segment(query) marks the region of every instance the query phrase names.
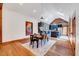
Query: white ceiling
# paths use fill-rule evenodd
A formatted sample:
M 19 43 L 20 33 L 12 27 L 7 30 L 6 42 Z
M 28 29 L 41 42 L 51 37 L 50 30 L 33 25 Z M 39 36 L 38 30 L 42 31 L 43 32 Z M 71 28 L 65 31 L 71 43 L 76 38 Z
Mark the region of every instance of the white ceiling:
M 4 4 L 5 8 L 9 9 L 16 12 L 20 13 L 26 16 L 30 16 L 35 18 L 35 19 L 39 20 L 42 15 L 44 18 L 45 19 L 41 21 L 43 21 L 49 23 L 55 19 L 53 18 L 60 18 L 58 17 L 65 19 L 67 22 L 70 15 L 71 17 L 72 14 L 75 10 L 75 6 L 78 5 L 79 5 L 79 4 L 74 4 L 62 3 L 64 4 L 58 3 L 26 3 L 22 4 L 16 3 L 6 3 L 8 4 Z
M 26 16 L 30 16 L 37 17 L 41 14 L 41 5 L 40 4 L 36 4 L 26 3 L 27 4 L 24 3 L 23 5 L 18 3 L 6 3 L 8 4 L 4 4 L 4 7 L 13 11 L 18 12 Z M 34 8 L 35 9 L 37 10 L 37 13 L 33 13 Z

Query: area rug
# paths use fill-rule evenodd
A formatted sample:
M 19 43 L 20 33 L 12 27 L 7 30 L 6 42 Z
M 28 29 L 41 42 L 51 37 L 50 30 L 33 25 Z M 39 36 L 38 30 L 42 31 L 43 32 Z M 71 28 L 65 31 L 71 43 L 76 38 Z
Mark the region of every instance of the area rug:
M 69 40 L 68 36 L 61 36 L 56 39 L 60 40 Z
M 42 47 L 39 41 L 39 47 L 37 49 L 36 45 L 33 49 L 32 46 L 31 47 L 30 42 L 22 44 L 21 45 L 33 53 L 34 55 L 39 56 L 44 56 L 48 51 L 52 46 L 53 48 L 53 45 L 57 42 L 53 40 L 50 40 L 44 43 L 43 41 L 42 45 Z

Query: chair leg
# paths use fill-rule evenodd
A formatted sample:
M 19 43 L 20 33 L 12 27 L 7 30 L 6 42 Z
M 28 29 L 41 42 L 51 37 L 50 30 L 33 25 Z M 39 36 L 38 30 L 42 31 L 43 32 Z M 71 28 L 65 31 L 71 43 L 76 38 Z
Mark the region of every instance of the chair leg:
M 30 41 L 30 45 L 32 45 L 32 41 Z
M 48 39 L 47 37 L 47 41 L 50 41 Z
M 39 45 L 38 41 L 37 40 L 37 49 Z
M 44 39 L 44 45 L 46 43 L 46 39 Z
M 34 40 L 32 43 L 32 48 L 34 48 Z
M 42 38 L 41 40 L 41 47 L 42 45 Z

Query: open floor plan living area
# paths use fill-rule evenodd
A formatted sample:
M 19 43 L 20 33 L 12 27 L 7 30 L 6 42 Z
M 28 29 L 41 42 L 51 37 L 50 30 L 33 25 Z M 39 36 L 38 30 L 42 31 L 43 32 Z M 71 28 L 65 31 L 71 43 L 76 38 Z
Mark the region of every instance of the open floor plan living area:
M 79 33 L 76 33 L 77 29 L 79 31 L 77 27 L 78 27 L 78 23 L 79 23 L 78 19 L 76 18 L 79 14 L 79 8 L 78 6 L 79 4 L 71 3 L 0 3 L 0 56 L 74 56 L 79 55 L 79 45 L 78 47 L 79 42 L 77 38 L 79 38 L 75 35 L 77 34 L 78 35 Z

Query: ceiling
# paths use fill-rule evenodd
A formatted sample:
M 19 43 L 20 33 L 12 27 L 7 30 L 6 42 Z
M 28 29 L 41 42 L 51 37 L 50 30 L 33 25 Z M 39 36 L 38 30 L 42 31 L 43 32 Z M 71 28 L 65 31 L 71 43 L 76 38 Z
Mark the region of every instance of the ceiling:
M 3 4 L 5 8 L 9 9 L 16 12 L 20 13 L 26 16 L 30 16 L 35 18 L 35 19 L 39 20 L 39 19 L 42 21 L 49 23 L 50 23 L 56 18 L 62 18 L 67 21 L 69 20 L 69 16 L 71 16 L 75 10 L 75 8 L 76 4 L 60 3 L 22 3 L 24 4 L 18 3 L 5 3 L 7 4 Z M 44 19 L 40 19 L 41 17 L 45 18 Z M 79 5 L 79 4 L 78 3 L 78 5 Z
M 41 4 L 26 3 L 22 4 L 18 3 L 6 3 L 8 4 L 4 4 L 4 7 L 13 11 L 23 14 L 24 16 L 28 16 L 38 18 L 40 16 L 41 12 Z M 33 10 L 36 10 L 38 12 L 33 12 Z

